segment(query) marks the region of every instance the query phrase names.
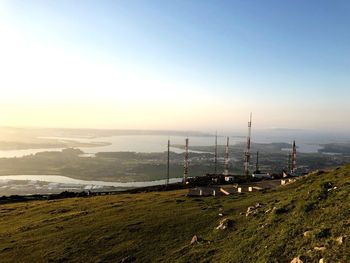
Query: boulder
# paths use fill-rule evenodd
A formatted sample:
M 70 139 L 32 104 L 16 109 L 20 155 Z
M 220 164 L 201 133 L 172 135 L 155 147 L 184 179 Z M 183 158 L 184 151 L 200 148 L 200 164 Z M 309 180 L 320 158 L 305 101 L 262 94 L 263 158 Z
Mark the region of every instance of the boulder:
M 326 247 L 322 246 L 323 247 L 314 247 L 314 250 L 318 251 L 322 251 L 326 250 Z
M 301 257 L 297 257 L 293 259 L 290 263 L 305 263 L 299 258 Z
M 338 245 L 342 245 L 343 243 L 344 237 L 342 236 L 340 236 L 336 238 L 336 241 Z
M 265 228 L 269 226 L 269 224 L 267 223 L 263 224 L 260 224 L 260 228 Z
M 253 215 L 257 213 L 256 207 L 254 206 L 249 206 L 247 209 L 246 213 L 246 217 L 250 216 L 248 215 Z
M 136 257 L 132 256 L 126 256 L 128 257 L 124 257 L 121 261 L 123 263 L 128 263 L 136 261 Z
M 322 257 L 319 261 L 319 263 L 324 263 L 325 262 L 323 258 Z
M 229 219 L 225 218 L 226 219 L 221 220 L 219 224 L 216 228 L 218 230 L 224 230 L 232 226 L 233 225 L 233 221 Z
M 190 245 L 193 245 L 198 243 L 198 239 L 197 235 L 194 235 L 192 238 L 191 243 L 190 241 Z
M 303 234 L 303 236 L 308 238 L 311 237 L 313 232 L 311 231 L 305 231 Z

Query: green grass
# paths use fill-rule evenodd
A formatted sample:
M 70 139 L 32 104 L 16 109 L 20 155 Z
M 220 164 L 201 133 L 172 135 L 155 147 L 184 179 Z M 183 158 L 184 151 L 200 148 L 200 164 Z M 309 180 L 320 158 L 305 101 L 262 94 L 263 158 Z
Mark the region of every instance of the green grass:
M 24 203 L 0 205 L 0 262 L 120 262 L 124 257 L 134 258 L 138 262 L 290 262 L 294 257 L 301 256 L 305 262 L 317 262 L 322 257 L 328 262 L 350 262 L 350 165 L 325 173 L 314 173 L 292 184 L 269 191 L 223 197 L 187 198 L 185 190 L 80 198 L 67 199 L 54 201 L 36 201 Z M 225 230 L 214 229 L 223 218 L 228 218 L 233 221 L 233 226 Z M 257 214 L 246 217 L 247 207 L 260 203 Z M 194 245 L 189 245 L 193 235 L 199 236 L 203 241 Z M 338 244 L 335 239 L 344 235 L 343 244 Z M 313 248 L 325 246 L 326 250 L 318 251 Z M 302 234 L 307 231 L 311 231 L 307 237 Z M 224 212 L 224 217 L 218 215 Z

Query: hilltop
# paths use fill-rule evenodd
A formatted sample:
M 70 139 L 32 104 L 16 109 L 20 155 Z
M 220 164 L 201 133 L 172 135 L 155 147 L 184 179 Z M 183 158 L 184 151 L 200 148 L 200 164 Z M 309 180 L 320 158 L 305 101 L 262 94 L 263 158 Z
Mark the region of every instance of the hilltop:
M 350 262 L 350 165 L 325 172 L 315 172 L 291 184 L 268 191 L 202 198 L 186 198 L 186 190 L 115 195 L 46 201 L 35 201 L 0 205 L 0 257 L 2 262 L 167 262 L 290 262 L 297 257 L 303 262 L 318 262 L 322 258 L 327 262 Z M 216 229 L 221 221 L 226 229 Z

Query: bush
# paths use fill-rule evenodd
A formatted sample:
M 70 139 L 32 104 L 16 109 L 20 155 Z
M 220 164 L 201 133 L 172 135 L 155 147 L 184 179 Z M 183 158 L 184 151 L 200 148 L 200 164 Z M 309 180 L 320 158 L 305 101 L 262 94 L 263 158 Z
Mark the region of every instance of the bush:
M 331 229 L 329 228 L 324 228 L 322 229 L 315 234 L 315 238 L 320 239 L 326 238 L 330 236 L 331 234 Z

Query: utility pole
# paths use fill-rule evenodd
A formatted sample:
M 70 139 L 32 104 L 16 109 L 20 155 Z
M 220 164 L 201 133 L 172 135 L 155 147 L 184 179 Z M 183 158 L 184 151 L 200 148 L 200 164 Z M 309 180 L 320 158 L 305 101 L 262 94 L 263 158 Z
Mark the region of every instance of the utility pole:
M 215 145 L 214 160 L 214 174 L 217 175 L 217 159 L 218 155 L 217 140 L 217 133 L 216 131 L 215 138 Z
M 250 156 L 251 140 L 251 131 L 252 117 L 252 113 L 250 113 L 250 119 L 248 123 L 248 132 L 246 148 L 245 153 L 244 171 L 245 176 L 249 177 L 249 166 L 250 160 L 251 154 Z
M 166 185 L 170 184 L 169 183 L 170 177 L 170 141 L 168 138 L 167 153 L 167 176 Z
M 189 148 L 188 150 L 189 144 L 189 140 L 190 139 L 186 138 L 185 143 L 185 147 L 184 164 L 184 174 L 183 181 L 185 185 L 187 180 L 188 174 L 188 160 L 189 154 L 188 152 Z
M 225 154 L 224 169 L 224 174 L 226 177 L 229 173 L 228 169 L 229 161 L 229 137 L 227 137 L 227 140 L 225 150 Z

